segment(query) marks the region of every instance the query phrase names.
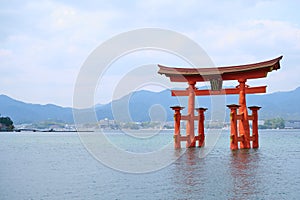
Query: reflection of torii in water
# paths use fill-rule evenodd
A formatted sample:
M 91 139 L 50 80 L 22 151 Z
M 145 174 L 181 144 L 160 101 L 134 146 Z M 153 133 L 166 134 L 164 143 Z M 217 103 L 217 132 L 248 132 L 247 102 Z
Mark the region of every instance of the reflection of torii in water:
M 267 77 L 268 72 L 275 70 L 280 69 L 280 61 L 283 57 L 281 56 L 272 60 L 251 64 L 236 66 L 204 68 L 176 68 L 159 65 L 159 74 L 163 74 L 167 77 L 169 77 L 171 82 L 187 82 L 190 86 L 185 90 L 172 90 L 172 96 L 188 96 L 188 111 L 186 116 L 181 116 L 180 110 L 184 108 L 177 106 L 171 108 L 176 111 L 174 116 L 175 124 L 175 131 L 174 135 L 175 143 L 175 148 L 180 148 L 180 141 L 186 141 L 186 147 L 195 147 L 197 141 L 199 141 L 199 146 L 203 146 L 204 136 L 204 113 L 206 109 L 202 108 L 198 109 L 198 116 L 194 116 L 195 106 L 195 96 L 214 95 L 218 95 L 239 94 L 239 105 L 228 105 L 231 111 L 231 140 L 230 149 L 239 149 L 238 144 L 240 141 L 240 148 L 251 148 L 250 141 L 252 141 L 252 148 L 258 148 L 258 121 L 257 112 L 260 107 L 254 106 L 248 108 L 252 111 L 252 115 L 248 115 L 248 112 L 246 102 L 246 94 L 262 93 L 266 93 L 266 86 L 250 87 L 246 84 L 247 79 L 254 79 Z M 222 89 L 222 82 L 229 80 L 237 80 L 240 84 L 235 88 L 230 88 Z M 198 90 L 195 86 L 196 82 L 203 82 L 208 80 L 211 84 L 211 90 Z M 187 120 L 186 136 L 181 136 L 180 131 L 180 120 Z M 198 136 L 195 136 L 194 131 L 194 120 L 198 120 Z M 252 127 L 253 131 L 250 136 L 249 120 L 253 121 Z M 239 119 L 239 124 L 237 129 L 237 122 Z

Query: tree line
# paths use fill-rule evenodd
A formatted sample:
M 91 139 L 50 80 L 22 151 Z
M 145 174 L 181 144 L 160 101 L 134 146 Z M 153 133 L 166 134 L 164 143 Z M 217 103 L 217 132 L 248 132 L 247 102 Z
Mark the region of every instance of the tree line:
M 0 131 L 10 131 L 14 130 L 14 128 L 13 121 L 8 117 L 0 117 Z
M 269 119 L 265 120 L 263 125 L 259 125 L 259 128 L 262 129 L 281 129 L 285 128 L 285 122 L 283 118 L 279 117 L 277 118 Z

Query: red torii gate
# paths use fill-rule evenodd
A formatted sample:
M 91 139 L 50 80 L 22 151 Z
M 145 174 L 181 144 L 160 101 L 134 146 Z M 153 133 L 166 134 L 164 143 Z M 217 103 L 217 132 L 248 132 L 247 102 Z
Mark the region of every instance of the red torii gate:
M 275 70 L 280 69 L 280 61 L 283 56 L 281 56 L 274 59 L 262 62 L 252 64 L 224 67 L 200 68 L 176 68 L 159 65 L 159 74 L 163 74 L 167 77 L 169 77 L 171 82 L 187 82 L 189 86 L 186 90 L 172 90 L 172 96 L 188 96 L 188 111 L 186 116 L 182 116 L 180 112 L 184 107 L 176 106 L 171 107 L 175 112 L 174 118 L 175 126 L 174 138 L 175 148 L 181 148 L 181 141 L 186 141 L 186 147 L 196 147 L 196 141 L 199 141 L 198 147 L 203 146 L 205 137 L 204 132 L 204 113 L 207 108 L 197 108 L 198 116 L 195 116 L 195 96 L 214 95 L 220 95 L 239 94 L 239 105 L 234 104 L 226 106 L 231 110 L 230 117 L 231 124 L 230 147 L 233 150 L 238 149 L 239 147 L 238 143 L 240 143 L 240 148 L 251 148 L 250 141 L 252 141 L 252 148 L 258 148 L 258 111 L 261 107 L 255 106 L 248 107 L 252 111 L 252 115 L 248 115 L 248 112 L 246 102 L 246 94 L 262 93 L 266 93 L 266 86 L 250 87 L 246 84 L 247 79 L 254 79 L 267 77 L 268 72 Z M 235 88 L 230 88 L 222 89 L 222 82 L 228 80 L 237 80 L 240 84 Z M 205 81 L 210 81 L 211 86 L 211 90 L 198 90 L 195 86 L 196 82 L 203 82 Z M 187 120 L 186 132 L 186 136 L 182 136 L 180 132 L 180 120 Z M 195 137 L 194 130 L 194 120 L 198 120 L 198 135 Z M 253 120 L 252 127 L 252 136 L 250 133 L 249 120 Z

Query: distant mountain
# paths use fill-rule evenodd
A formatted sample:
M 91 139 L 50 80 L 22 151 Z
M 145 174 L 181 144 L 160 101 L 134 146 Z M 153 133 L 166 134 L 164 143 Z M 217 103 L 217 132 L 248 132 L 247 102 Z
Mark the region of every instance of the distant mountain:
M 291 120 L 295 119 L 296 120 L 300 120 L 300 87 L 298 87 L 298 88 L 292 91 L 284 92 L 278 92 L 269 94 L 261 95 L 255 95 L 249 96 L 249 101 L 262 106 L 261 114 L 261 118 L 265 118 L 266 119 L 276 117 L 281 117 L 285 119 Z
M 9 116 L 13 120 L 15 124 L 25 123 L 29 123 L 47 120 L 60 121 L 71 123 L 73 122 L 72 108 L 66 108 L 58 106 L 51 104 L 44 105 L 36 104 L 25 103 L 20 101 L 15 100 L 5 95 L 0 95 L 0 114 L 3 116 Z
M 175 105 L 179 105 L 187 107 L 187 97 L 172 97 L 170 90 L 166 90 L 159 92 L 141 91 L 135 92 L 111 103 L 98 107 L 97 112 L 98 119 L 108 118 L 109 119 L 118 118 L 125 122 L 131 118 L 134 121 L 150 121 L 151 111 L 153 111 L 152 118 L 159 118 L 159 116 L 154 116 L 155 113 L 161 113 L 161 115 L 165 115 L 168 121 L 173 121 L 173 111 L 168 107 Z M 259 113 L 259 119 L 268 119 L 277 117 L 281 117 L 287 120 L 300 120 L 300 87 L 292 91 L 284 92 L 278 92 L 269 94 L 257 95 L 247 95 L 247 106 L 257 105 L 262 107 Z M 229 116 L 226 105 L 231 104 L 238 104 L 239 95 L 226 95 L 228 96 L 212 97 L 208 96 L 204 97 L 197 97 L 196 103 L 200 103 L 195 107 L 205 107 L 209 109 L 206 113 L 206 119 L 210 118 L 211 110 L 218 111 L 218 109 L 225 109 L 227 113 L 226 116 Z M 112 110 L 115 112 L 113 116 Z M 182 112 L 185 113 L 187 109 Z
M 176 98 L 170 96 L 170 91 L 166 90 L 159 92 L 154 92 L 142 90 L 140 91 L 134 92 L 110 103 L 97 108 L 97 111 L 96 111 L 98 119 L 108 118 L 109 119 L 115 119 L 121 121 L 150 121 L 152 116 L 152 120 L 158 120 L 166 118 L 167 120 L 173 119 L 173 113 L 169 107 L 173 105 L 178 105 L 178 100 L 177 102 Z M 155 116 L 158 112 L 162 115 Z
M 173 111 L 168 107 L 176 105 L 186 106 L 187 102 L 187 97 L 172 97 L 170 91 L 166 90 L 159 92 L 143 91 L 134 92 L 110 103 L 103 105 L 99 104 L 95 106 L 96 113 L 99 120 L 104 118 L 113 119 L 121 121 L 141 121 L 162 120 L 173 121 Z M 72 108 L 67 108 L 58 106 L 51 104 L 43 105 L 26 103 L 16 100 L 4 95 L 0 95 L 0 114 L 3 116 L 10 116 L 16 124 L 25 123 L 29 123 L 48 120 L 61 121 L 68 123 L 73 123 L 73 119 Z M 259 118 L 262 119 L 281 117 L 287 120 L 300 120 L 300 87 L 292 91 L 286 92 L 279 92 L 261 95 L 247 95 L 247 105 L 257 105 L 263 107 L 259 112 Z M 223 109 L 227 112 L 226 116 L 228 117 L 228 110 L 225 105 L 234 103 L 238 103 L 238 95 L 229 95 L 225 97 L 214 98 L 208 97 L 198 97 L 196 102 L 200 104 L 199 106 L 208 108 L 209 109 L 206 113 L 206 119 L 210 119 L 211 110 L 219 112 L 218 111 Z M 215 101 L 218 103 L 211 103 Z M 187 110 L 186 108 L 183 113 Z

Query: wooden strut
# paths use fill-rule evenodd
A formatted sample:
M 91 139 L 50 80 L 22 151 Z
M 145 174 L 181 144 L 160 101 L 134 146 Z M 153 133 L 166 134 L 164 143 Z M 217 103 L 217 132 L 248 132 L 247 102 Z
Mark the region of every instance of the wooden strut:
M 189 115 L 181 115 L 181 110 L 185 108 L 184 107 L 176 106 L 172 106 L 174 107 L 170 107 L 175 111 L 174 118 L 174 148 L 176 149 L 180 149 L 181 147 L 181 141 L 187 141 L 186 146 L 189 147 L 195 147 L 196 145 L 197 140 L 198 142 L 198 147 L 200 147 L 204 146 L 205 137 L 204 128 L 204 119 L 205 121 L 204 112 L 208 109 L 206 108 L 197 108 L 194 110 L 198 111 L 198 116 L 189 117 L 191 116 Z M 186 120 L 186 121 L 194 124 L 194 121 L 198 121 L 198 134 L 196 137 L 193 133 L 192 137 L 191 134 L 186 134 L 186 136 L 182 136 L 180 132 L 180 121 L 182 120 Z M 190 142 L 189 144 L 188 146 L 188 142 Z
M 185 108 L 184 107 L 176 106 L 172 106 L 174 107 L 170 107 L 175 111 L 174 118 L 174 148 L 176 149 L 180 149 L 181 147 L 181 143 L 180 145 L 181 140 L 180 127 L 181 114 L 180 111 Z
M 207 109 L 208 108 L 199 108 L 195 109 L 198 111 L 198 136 L 195 137 L 195 140 L 199 141 L 198 147 L 200 147 L 204 146 L 205 137 L 204 128 L 204 122 L 205 118 L 204 113 Z
M 259 146 L 258 133 L 258 110 L 262 107 L 255 106 L 247 107 L 252 111 L 252 115 L 247 115 L 246 118 L 247 116 L 246 120 L 245 117 L 244 113 L 238 114 L 237 113 L 237 109 L 240 109 L 241 107 L 240 105 L 232 104 L 231 105 L 227 105 L 227 107 L 231 110 L 230 113 L 231 132 L 230 137 L 230 148 L 231 150 L 235 150 L 239 149 L 239 143 L 241 149 L 243 148 L 250 148 L 250 143 L 251 141 L 252 143 L 252 148 L 258 148 Z M 241 123 L 244 123 L 246 121 L 250 122 L 248 121 L 252 119 L 252 137 L 249 130 L 249 135 L 245 136 L 245 130 L 242 130 L 243 132 L 239 131 L 242 129 L 239 127 L 238 129 L 238 120 L 240 124 Z M 247 142 L 249 146 L 249 147 L 247 147 Z M 243 124 L 242 124 L 241 128 L 242 126 L 244 128 Z

